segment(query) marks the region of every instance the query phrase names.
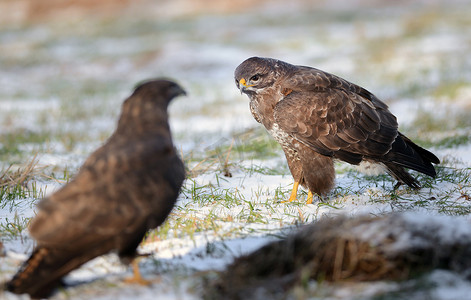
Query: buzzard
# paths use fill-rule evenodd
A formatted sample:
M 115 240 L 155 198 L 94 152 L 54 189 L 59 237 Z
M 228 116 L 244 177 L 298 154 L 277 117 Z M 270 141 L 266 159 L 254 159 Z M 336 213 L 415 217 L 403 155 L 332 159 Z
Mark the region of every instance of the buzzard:
M 91 259 L 115 250 L 123 262 L 128 263 L 136 256 L 136 249 L 147 231 L 162 224 L 171 211 L 175 203 L 185 176 L 184 165 L 177 155 L 173 145 L 168 122 L 167 106 L 174 97 L 185 94 L 184 90 L 174 82 L 166 80 L 152 80 L 139 85 L 128 99 L 124 101 L 120 118 L 115 131 L 105 144 L 89 156 L 73 180 L 49 197 L 42 199 L 38 206 L 38 213 L 30 223 L 29 233 L 38 242 L 30 257 L 22 266 L 14 277 L 6 285 L 7 290 L 18 294 L 27 293 L 34 298 L 47 297 L 60 282 L 62 277 Z M 139 275 L 136 263 L 135 274 Z
M 388 106 L 367 90 L 332 74 L 308 66 L 296 66 L 279 60 L 268 58 L 252 57 L 241 63 L 235 70 L 235 81 L 238 88 L 249 97 L 251 113 L 257 122 L 262 123 L 283 149 L 294 180 L 294 185 L 289 201 L 295 200 L 299 183 L 309 190 L 307 203 L 312 203 L 313 193 L 323 197 L 333 186 L 335 175 L 333 160 L 338 159 L 354 165 L 367 163 L 381 166 L 401 184 L 404 183 L 413 188 L 420 188 L 419 183 L 403 168 L 408 168 L 435 177 L 436 173 L 433 164 L 438 164 L 439 160 L 434 154 L 417 145 L 399 132 L 396 117 L 388 110 Z

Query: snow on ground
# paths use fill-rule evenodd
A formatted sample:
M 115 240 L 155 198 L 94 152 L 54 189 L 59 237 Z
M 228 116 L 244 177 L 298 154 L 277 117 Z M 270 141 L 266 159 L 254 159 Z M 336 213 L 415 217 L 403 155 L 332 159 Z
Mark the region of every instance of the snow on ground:
M 193 155 L 203 161 L 208 152 L 222 145 L 230 145 L 234 135 L 259 126 L 250 114 L 246 97 L 238 94 L 233 82 L 233 71 L 240 62 L 253 55 L 276 57 L 295 64 L 311 65 L 341 76 L 360 84 L 387 102 L 401 125 L 407 127 L 414 123 L 416 116 L 425 111 L 442 118 L 452 102 L 465 111 L 470 108 L 469 87 L 464 86 L 450 99 L 437 100 L 433 91 L 442 83 L 468 82 L 471 77 L 470 39 L 465 26 L 452 22 L 460 16 L 460 9 L 436 0 L 441 15 L 432 7 L 401 6 L 364 8 L 312 7 L 302 1 L 295 6 L 276 3 L 275 8 L 231 14 L 207 14 L 177 17 L 136 19 L 128 15 L 119 20 L 88 20 L 59 24 L 44 22 L 0 31 L 3 52 L 0 62 L 0 133 L 47 133 L 40 144 L 33 142 L 19 144 L 19 150 L 31 154 L 38 152 L 38 167 L 44 167 L 49 175 L 68 169 L 73 174 L 91 151 L 100 145 L 114 128 L 121 103 L 139 80 L 159 76 L 174 78 L 188 90 L 190 96 L 175 100 L 170 107 L 171 125 L 175 142 L 185 158 Z M 301 224 L 315 221 L 324 216 L 369 214 L 378 215 L 390 212 L 413 211 L 406 216 L 426 229 L 429 222 L 435 223 L 443 235 L 458 238 L 469 235 L 464 228 L 469 221 L 469 199 L 460 196 L 470 193 L 469 181 L 460 185 L 443 179 L 417 192 L 399 189 L 395 200 L 391 198 L 393 181 L 369 179 L 340 164 L 335 187 L 326 203 L 303 204 L 307 194 L 299 191 L 297 203 L 280 203 L 289 196 L 292 180 L 288 172 L 272 174 L 248 170 L 276 167 L 286 164 L 280 150 L 275 158 L 237 159 L 228 167 L 233 177 L 226 177 L 214 166 L 200 175 L 188 179 L 169 221 L 169 231 L 141 244 L 140 252 L 152 254 L 140 261 L 144 276 L 154 282 L 149 288 L 122 284 L 122 279 L 132 273 L 112 254 L 94 260 L 68 275 L 65 281 L 74 286 L 55 295 L 53 299 L 156 299 L 197 299 L 202 287 L 199 274 L 224 268 L 233 258 L 251 251 L 294 230 Z M 385 282 L 337 285 L 333 286 L 311 283 L 319 299 L 369 299 L 383 294 L 390 299 L 468 299 L 471 284 L 456 274 L 438 270 L 426 277 L 401 283 Z M 32 250 L 33 243 L 25 230 L 19 238 L 0 237 L 7 255 L 0 258 L 0 282 L 9 278 Z M 433 146 L 429 148 L 453 168 L 442 172 L 471 168 L 471 146 L 470 142 L 448 148 Z M 25 198 L 0 206 L 0 224 L 5 224 L 17 216 L 32 217 L 37 199 Z M 47 195 L 64 183 L 40 178 L 34 183 Z M 1 165 L 20 164 L 20 159 L 13 156 Z M 12 294 L 0 294 L 0 299 L 22 299 Z M 469 135 L 469 126 L 452 131 Z M 8 146 L 6 141 L 0 140 L 0 154 Z M 462 4 L 462 11 L 471 11 L 470 5 Z
M 368 214 L 378 215 L 395 210 L 389 201 L 371 202 L 371 193 L 381 195 L 381 188 L 361 188 L 360 195 L 347 196 L 343 203 L 334 203 L 335 207 L 318 203 L 310 205 L 296 205 L 281 203 L 265 205 L 273 199 L 273 190 L 281 186 L 289 190 L 291 176 L 255 174 L 251 176 L 235 171 L 232 178 L 217 181 L 215 174 L 204 174 L 185 182 L 187 186 L 195 183 L 201 186 L 212 184 L 222 189 L 238 188 L 241 198 L 250 201 L 259 214 L 269 216 L 269 224 L 245 224 L 241 222 L 222 222 L 218 233 L 210 230 L 196 233 L 194 237 L 173 238 L 142 244 L 140 251 L 144 253 L 152 253 L 151 257 L 141 260 L 141 266 L 144 275 L 156 283 L 150 288 L 130 287 L 121 283 L 121 279 L 131 275 L 130 270 L 122 266 L 116 256 L 110 255 L 96 259 L 68 276 L 66 282 L 73 285 L 79 284 L 69 292 L 73 299 L 86 299 L 90 297 L 98 299 L 127 299 L 133 295 L 141 299 L 149 299 L 157 294 L 164 299 L 198 299 L 194 292 L 201 288 L 193 275 L 186 275 L 213 270 L 221 270 L 236 257 L 248 253 L 294 229 L 293 224 L 300 224 L 300 213 L 305 221 L 314 221 L 322 216 L 341 214 L 355 215 Z M 437 212 L 417 207 L 418 213 L 408 213 L 404 218 L 425 230 L 434 227 L 443 238 L 470 238 L 469 223 L 469 217 L 441 217 Z M 470 283 L 451 273 L 438 271 L 431 274 L 426 282 L 439 284 L 432 290 L 437 299 L 453 299 L 445 292 L 450 291 L 449 283 L 453 281 L 453 294 L 460 298 L 471 287 Z M 229 215 L 238 217 L 248 209 L 247 205 L 241 204 L 229 208 L 216 204 L 211 206 L 194 203 L 183 194 L 176 207 L 184 206 L 186 210 L 194 211 L 194 217 L 203 219 L 210 213 L 224 219 Z M 3 264 L 8 261 L 8 266 L 2 276 L 3 280 L 15 271 L 15 265 L 28 257 L 17 253 L 29 253 L 32 249 L 30 240 L 25 236 L 25 242 L 15 241 L 6 241 L 7 258 L 0 258 Z M 360 284 L 354 288 L 359 297 L 371 297 L 385 291 L 405 290 L 405 284 L 384 283 Z M 351 299 L 352 287 L 343 286 L 340 290 L 331 291 L 333 299 Z M 469 167 L 471 163 L 471 145 L 457 151 L 464 156 L 453 155 Z M 357 179 L 339 175 L 337 181 L 338 185 L 355 187 Z M 222 233 L 235 231 L 243 237 L 225 239 Z M 377 234 L 381 228 L 371 228 L 361 233 L 366 239 L 368 234 Z M 88 281 L 94 282 L 94 291 L 82 294 Z M 175 287 L 169 287 L 169 282 L 186 278 L 181 284 Z M 107 285 L 114 285 L 112 291 L 104 293 Z M 408 244 L 407 233 L 404 234 L 403 246 Z M 31 215 L 31 209 L 17 212 Z M 17 299 L 17 296 L 7 295 L 6 299 Z M 59 293 L 54 299 L 63 299 Z

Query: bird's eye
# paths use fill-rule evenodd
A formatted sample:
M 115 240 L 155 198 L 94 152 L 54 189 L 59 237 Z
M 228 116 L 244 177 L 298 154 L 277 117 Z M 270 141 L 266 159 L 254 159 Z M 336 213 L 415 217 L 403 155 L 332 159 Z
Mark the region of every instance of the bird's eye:
M 252 82 L 256 82 L 260 79 L 260 75 L 258 74 L 255 75 L 250 78 L 251 83 Z

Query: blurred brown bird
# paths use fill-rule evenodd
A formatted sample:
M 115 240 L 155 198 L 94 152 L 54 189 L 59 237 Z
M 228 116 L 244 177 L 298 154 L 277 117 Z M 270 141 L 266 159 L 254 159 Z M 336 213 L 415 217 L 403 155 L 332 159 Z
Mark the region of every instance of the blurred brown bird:
M 420 188 L 419 183 L 403 168 L 409 168 L 433 177 L 436 173 L 433 164 L 439 163 L 439 159 L 432 153 L 417 145 L 399 132 L 396 117 L 388 110 L 388 106 L 367 90 L 336 76 L 311 67 L 292 65 L 276 59 L 253 57 L 241 63 L 235 70 L 235 81 L 238 88 L 249 97 L 251 113 L 257 122 L 262 123 L 283 149 L 291 172 L 295 181 L 289 201 L 295 200 L 299 183 L 309 190 L 307 203 L 312 203 L 313 193 L 321 197 L 332 189 L 335 177 L 333 159 L 337 159 L 356 165 L 365 162 L 379 165 L 383 168 L 400 183 L 404 183 L 413 188 Z
M 16 275 L 6 285 L 7 290 L 19 294 L 27 293 L 34 298 L 48 297 L 65 275 L 93 258 L 115 250 L 123 262 L 128 263 L 136 257 L 136 249 L 147 231 L 162 224 L 173 208 L 185 176 L 184 165 L 177 155 L 173 145 L 168 122 L 167 106 L 174 97 L 185 94 L 184 90 L 174 82 L 166 80 L 152 80 L 139 85 L 131 96 L 124 102 L 117 128 L 105 144 L 89 156 L 74 179 L 51 196 L 42 200 L 38 206 L 38 213 L 29 226 L 30 235 L 38 242 L 30 257 L 22 266 Z

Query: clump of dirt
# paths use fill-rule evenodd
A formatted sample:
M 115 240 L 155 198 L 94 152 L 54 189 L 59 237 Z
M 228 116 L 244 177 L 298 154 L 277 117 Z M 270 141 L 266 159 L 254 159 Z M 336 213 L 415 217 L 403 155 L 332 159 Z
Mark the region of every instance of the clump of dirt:
M 403 280 L 413 278 L 428 271 L 438 268 L 453 270 L 467 276 L 471 266 L 471 232 L 464 232 L 462 238 L 450 238 L 442 227 L 443 222 L 418 223 L 408 215 L 392 214 L 381 217 L 372 217 L 366 216 L 354 218 L 341 217 L 333 218 L 326 218 L 302 228 L 297 232 L 279 241 L 273 242 L 248 255 L 238 258 L 209 286 L 204 295 L 205 299 L 243 299 L 276 298 L 287 293 L 295 286 L 301 286 L 309 280 L 328 281 L 347 281 Z

